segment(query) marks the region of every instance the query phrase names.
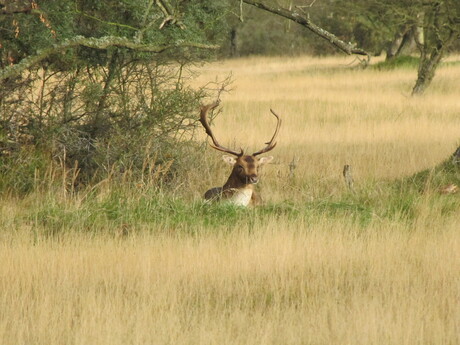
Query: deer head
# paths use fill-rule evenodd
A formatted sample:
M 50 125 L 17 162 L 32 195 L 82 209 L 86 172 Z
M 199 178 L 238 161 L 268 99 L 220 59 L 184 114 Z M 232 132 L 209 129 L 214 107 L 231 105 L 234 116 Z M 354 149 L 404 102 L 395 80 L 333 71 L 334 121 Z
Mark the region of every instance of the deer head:
M 219 105 L 219 101 L 212 104 L 201 107 L 200 121 L 206 131 L 207 135 L 211 138 L 212 142 L 210 146 L 217 150 L 224 152 L 231 155 L 223 155 L 223 161 L 233 166 L 232 172 L 227 182 L 222 189 L 237 188 L 243 188 L 244 186 L 256 184 L 259 180 L 258 172 L 258 168 L 272 161 L 274 157 L 270 156 L 260 158 L 257 156 L 270 151 L 276 146 L 276 140 L 280 127 L 281 121 L 278 115 L 271 109 L 271 113 L 276 117 L 277 123 L 274 134 L 269 142 L 267 142 L 264 148 L 249 155 L 245 155 L 243 149 L 239 151 L 234 151 L 219 144 L 211 129 L 207 120 L 207 115 L 209 111 L 214 109 Z

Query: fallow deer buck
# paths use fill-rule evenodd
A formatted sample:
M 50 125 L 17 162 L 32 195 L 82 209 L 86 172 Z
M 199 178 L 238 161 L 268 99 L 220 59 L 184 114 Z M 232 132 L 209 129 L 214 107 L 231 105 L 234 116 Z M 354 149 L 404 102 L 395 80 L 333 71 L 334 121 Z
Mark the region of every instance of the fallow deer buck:
M 270 108 L 271 113 L 276 117 L 277 123 L 275 131 L 271 139 L 264 148 L 250 155 L 245 155 L 242 148 L 239 152 L 227 148 L 219 144 L 211 129 L 207 119 L 207 115 L 209 111 L 214 109 L 219 105 L 219 101 L 214 103 L 201 107 L 200 121 L 213 143 L 209 145 L 217 150 L 230 154 L 233 156 L 223 155 L 223 161 L 233 166 L 232 171 L 226 183 L 221 187 L 215 187 L 208 190 L 205 194 L 205 200 L 225 200 L 233 204 L 241 206 L 257 205 L 261 203 L 261 199 L 254 189 L 254 185 L 259 181 L 258 169 L 273 160 L 273 156 L 257 158 L 258 155 L 271 151 L 276 145 L 275 141 L 279 131 L 281 123 L 279 116 Z

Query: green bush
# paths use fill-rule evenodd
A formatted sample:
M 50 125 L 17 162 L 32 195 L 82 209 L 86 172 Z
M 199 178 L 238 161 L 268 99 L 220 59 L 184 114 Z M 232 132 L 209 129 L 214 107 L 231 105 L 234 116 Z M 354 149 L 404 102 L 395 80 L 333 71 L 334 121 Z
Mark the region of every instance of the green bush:
M 149 173 L 157 183 L 173 180 L 184 167 L 179 166 L 191 155 L 189 138 L 193 136 L 199 105 L 206 93 L 203 89 L 191 89 L 184 84 L 184 71 L 195 63 L 213 55 L 212 49 L 221 37 L 222 20 L 217 14 L 223 11 L 224 4 L 206 0 L 198 2 L 164 1 L 160 2 L 130 1 L 58 1 L 52 0 L 34 3 L 21 2 L 14 11 L 8 7 L 0 18 L 0 76 L 0 189 L 23 193 L 37 187 L 37 181 L 52 170 L 50 181 L 69 181 L 72 189 L 118 176 L 145 179 Z M 13 20 L 15 30 L 10 29 Z

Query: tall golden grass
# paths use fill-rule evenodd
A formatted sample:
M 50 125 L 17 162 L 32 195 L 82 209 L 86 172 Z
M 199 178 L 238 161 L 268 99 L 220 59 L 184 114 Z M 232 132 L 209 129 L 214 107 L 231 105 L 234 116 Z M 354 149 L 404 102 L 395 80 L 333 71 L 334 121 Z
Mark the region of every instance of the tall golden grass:
M 234 80 L 232 92 L 222 96 L 223 114 L 215 120 L 215 134 L 229 144 L 243 145 L 253 149 L 260 147 L 270 136 L 274 127 L 274 121 L 268 113 L 271 107 L 283 117 L 283 125 L 279 138 L 279 145 L 273 153 L 280 163 L 286 163 L 296 156 L 302 166 L 301 171 L 308 176 L 336 175 L 345 162 L 355 165 L 357 171 L 365 178 L 398 178 L 435 165 L 452 153 L 459 141 L 460 123 L 458 96 L 460 92 L 460 85 L 456 82 L 460 72 L 458 65 L 450 65 L 440 69 L 426 97 L 410 97 L 410 92 L 416 77 L 415 69 L 400 69 L 389 71 L 350 69 L 349 58 L 316 59 L 302 57 L 290 59 L 255 58 L 217 63 L 205 68 L 202 79 L 207 80 L 216 74 L 222 78 L 231 72 Z
M 63 231 L 61 236 L 54 238 L 41 237 L 33 221 L 22 218 L 23 209 L 37 207 L 46 200 L 36 196 L 20 200 L 0 199 L 0 344 L 369 344 L 460 344 L 460 243 L 458 214 L 447 216 L 431 200 L 430 192 L 418 202 L 414 221 L 374 216 L 366 225 L 358 224 L 347 214 L 315 214 L 311 217 L 267 214 L 260 223 L 228 225 L 224 232 L 205 227 L 188 235 L 169 229 L 153 229 L 147 223 L 143 230 L 123 238 L 115 238 L 106 233 L 81 234 Z M 223 113 L 214 121 L 215 133 L 223 144 L 258 149 L 272 134 L 275 122 L 269 114 L 270 106 L 284 118 L 278 145 L 273 152 L 278 161 L 265 171 L 262 184 L 264 196 L 271 202 L 281 204 L 287 201 L 300 207 L 306 201 L 337 196 L 346 192 L 340 174 L 344 163 L 353 165 L 357 188 L 385 188 L 374 182 L 401 178 L 437 164 L 449 156 L 459 143 L 460 123 L 458 96 L 460 92 L 460 65 L 453 63 L 442 67 L 427 95 L 421 98 L 408 97 L 417 72 L 411 68 L 388 71 L 350 69 L 350 58 L 252 58 L 218 62 L 203 67 L 201 77 L 192 81 L 197 84 L 233 73 L 234 92 L 222 96 Z M 205 164 L 212 166 L 205 177 L 190 170 L 190 179 L 203 188 L 205 184 L 222 183 L 228 172 L 216 152 L 210 151 Z M 287 178 L 291 160 L 296 160 L 295 179 Z M 71 213 L 83 200 L 65 205 Z
M 146 235 L 120 242 L 101 236 L 91 239 L 74 235 L 59 242 L 1 244 L 0 249 L 0 307 L 0 339 L 3 344 L 359 344 L 458 344 L 459 298 L 460 284 L 458 272 L 460 261 L 458 223 L 443 224 L 441 228 L 420 227 L 411 231 L 401 225 L 388 223 L 376 224 L 363 233 L 345 219 L 323 220 L 315 224 L 275 222 L 252 233 L 235 229 L 230 235 L 180 238 Z

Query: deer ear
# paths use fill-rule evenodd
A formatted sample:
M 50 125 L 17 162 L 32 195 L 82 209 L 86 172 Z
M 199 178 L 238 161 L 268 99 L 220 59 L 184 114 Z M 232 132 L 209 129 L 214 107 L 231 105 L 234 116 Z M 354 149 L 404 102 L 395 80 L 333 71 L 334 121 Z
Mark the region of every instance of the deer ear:
M 259 160 L 259 166 L 261 166 L 269 163 L 275 158 L 272 156 L 269 156 L 265 157 L 261 157 Z
M 222 157 L 223 161 L 230 165 L 234 165 L 236 163 L 236 159 L 232 156 L 224 155 Z

